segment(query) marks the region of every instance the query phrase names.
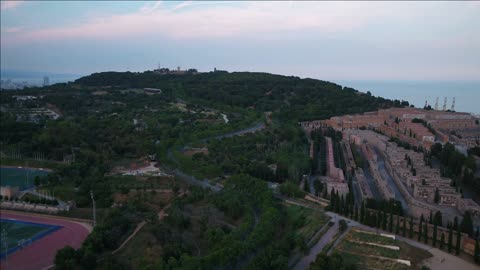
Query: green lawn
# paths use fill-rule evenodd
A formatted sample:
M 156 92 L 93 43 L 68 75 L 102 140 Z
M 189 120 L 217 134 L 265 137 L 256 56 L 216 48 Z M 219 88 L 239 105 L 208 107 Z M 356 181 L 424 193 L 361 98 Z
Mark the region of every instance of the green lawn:
M 286 209 L 289 220 L 293 221 L 296 227 L 295 230 L 297 235 L 300 235 L 307 241 L 314 236 L 314 234 L 326 224 L 330 219 L 325 213 L 320 211 L 307 208 L 296 205 L 286 204 Z
M 356 230 L 352 230 L 350 233 L 353 239 L 357 241 L 361 241 L 374 243 L 386 245 L 395 245 L 398 241 L 395 240 L 390 238 L 372 234 L 361 231 Z
M 403 242 L 378 235 L 370 234 L 359 230 L 353 229 L 344 237 L 339 245 L 335 247 L 334 251 L 340 253 L 345 260 L 356 264 L 361 269 L 388 269 L 393 270 L 416 269 L 419 262 L 432 256 L 428 251 L 414 247 L 404 242 Z M 375 243 L 386 245 L 398 246 L 401 250 L 393 250 L 381 247 L 378 247 L 365 244 L 361 244 L 355 241 Z M 378 256 L 390 258 L 407 260 L 411 261 L 412 267 L 390 260 L 384 260 L 369 256 Z

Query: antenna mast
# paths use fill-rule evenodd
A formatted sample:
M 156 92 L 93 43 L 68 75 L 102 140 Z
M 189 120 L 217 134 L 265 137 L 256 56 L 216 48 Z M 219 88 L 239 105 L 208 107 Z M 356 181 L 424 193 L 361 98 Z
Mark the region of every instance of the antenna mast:
M 455 97 L 453 97 L 453 99 L 451 107 L 451 111 L 454 111 L 455 109 Z
M 446 111 L 447 101 L 447 97 L 444 97 L 443 111 Z
M 436 100 L 434 109 L 437 110 L 438 110 L 438 105 L 439 97 L 436 97 Z

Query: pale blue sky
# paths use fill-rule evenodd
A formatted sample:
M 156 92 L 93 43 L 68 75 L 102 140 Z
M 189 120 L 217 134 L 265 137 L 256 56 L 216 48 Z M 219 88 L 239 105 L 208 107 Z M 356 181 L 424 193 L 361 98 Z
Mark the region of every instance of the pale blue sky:
M 172 68 L 177 66 L 197 68 L 202 71 L 211 70 L 215 67 L 232 71 L 261 71 L 331 80 L 480 80 L 480 2 L 252 2 L 196 2 L 92 1 L 82 2 L 26 1 L 2 2 L 1 17 L 1 69 L 9 69 L 84 74 L 108 70 L 122 70 L 140 71 L 154 68 L 159 64 Z

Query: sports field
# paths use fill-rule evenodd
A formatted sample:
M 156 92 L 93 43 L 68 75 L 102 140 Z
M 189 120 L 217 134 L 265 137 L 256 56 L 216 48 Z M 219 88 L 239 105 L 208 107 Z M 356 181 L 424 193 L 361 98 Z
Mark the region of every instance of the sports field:
M 0 224 L 1 230 L 6 232 L 6 236 L 7 252 L 8 254 L 12 253 L 29 245 L 34 241 L 39 239 L 48 234 L 61 228 L 61 226 L 49 225 L 42 224 L 38 223 L 28 222 L 10 219 L 0 219 Z M 2 241 L 2 248 L 0 253 L 0 257 L 4 258 L 5 254 L 5 242 Z
M 47 175 L 49 172 L 45 170 L 26 168 L 20 168 L 0 167 L 0 180 L 2 186 L 19 186 L 21 190 L 31 186 L 34 184 L 34 180 L 36 176 L 40 176 L 39 177 Z
M 0 269 L 31 270 L 37 270 L 52 267 L 55 255 L 58 250 L 66 246 L 70 246 L 76 249 L 80 248 L 82 243 L 92 229 L 90 225 L 80 222 L 52 216 L 3 210 L 0 213 L 1 229 L 9 230 L 8 242 L 11 247 L 8 255 L 0 260 Z M 25 237 L 31 237 L 32 241 L 23 242 L 24 245 L 18 245 L 18 239 L 25 239 Z M 10 236 L 15 239 L 10 241 Z

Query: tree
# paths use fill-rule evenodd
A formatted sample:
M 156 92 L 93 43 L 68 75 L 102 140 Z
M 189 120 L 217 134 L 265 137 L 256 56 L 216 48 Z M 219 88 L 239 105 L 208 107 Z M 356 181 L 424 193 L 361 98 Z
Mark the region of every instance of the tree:
M 420 219 L 420 223 L 418 229 L 419 227 L 418 236 L 418 240 L 420 243 L 422 235 L 422 231 L 423 227 L 422 228 L 423 222 L 423 214 L 422 214 Z
M 443 231 L 441 235 L 440 245 L 440 249 L 442 250 L 444 249 L 445 239 L 445 235 Z
M 339 229 L 340 233 L 342 233 L 346 231 L 347 227 L 347 222 L 343 219 L 339 221 Z
M 386 230 L 387 224 L 387 213 L 382 211 L 381 213 L 382 219 L 382 229 L 385 230 Z
M 412 240 L 414 232 L 413 225 L 414 227 L 413 221 L 413 217 L 410 217 L 409 224 L 409 238 L 411 238 Z
M 358 209 L 357 205 L 355 205 L 354 212 L 354 220 L 357 221 L 358 221 Z
M 397 215 L 396 221 L 396 225 L 395 234 L 399 235 L 397 234 L 399 234 L 400 224 L 399 226 L 400 221 L 399 220 L 399 216 Z
M 360 211 L 360 221 L 362 224 L 366 224 L 365 217 L 365 203 L 363 200 L 362 203 Z
M 460 251 L 461 235 L 460 227 L 458 227 L 457 232 L 456 247 L 455 254 L 458 255 L 459 255 Z
M 478 263 L 480 262 L 480 254 L 479 239 L 476 239 L 475 242 L 474 259 L 475 262 Z
M 39 185 L 40 187 L 41 181 L 39 176 L 35 176 L 34 181 L 34 185 L 38 187 Z
M 405 237 L 406 237 L 406 217 L 403 217 L 403 221 L 402 232 L 402 236 Z
M 304 183 L 304 190 L 306 193 L 310 193 L 310 186 L 307 178 L 306 180 L 305 178 Z
M 424 240 L 425 244 L 428 244 L 428 225 L 425 221 L 424 226 L 423 232 Z
M 432 243 L 433 247 L 436 247 L 437 235 L 437 223 L 434 224 L 432 239 Z
M 58 250 L 54 260 L 55 265 L 55 269 L 75 269 L 76 263 L 77 265 L 76 258 L 76 250 L 69 246 L 67 246 L 62 249 Z
M 390 211 L 389 227 L 389 232 L 393 232 L 393 215 Z
M 470 235 L 471 236 L 473 236 L 473 223 L 470 211 L 465 211 L 461 224 L 461 231 Z
M 435 190 L 434 198 L 434 202 L 438 204 L 440 201 L 440 195 L 439 190 L 437 187 Z
M 453 228 L 451 225 L 449 229 L 448 242 L 448 247 L 447 249 L 450 254 L 452 250 L 453 240 Z
M 442 215 L 440 211 L 437 211 L 434 216 L 434 223 L 435 223 L 440 226 L 444 225 L 443 224 L 442 217 Z
M 381 220 L 380 211 L 377 211 L 376 213 L 372 211 L 372 215 L 374 216 L 375 226 L 377 228 L 381 228 Z

